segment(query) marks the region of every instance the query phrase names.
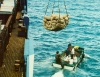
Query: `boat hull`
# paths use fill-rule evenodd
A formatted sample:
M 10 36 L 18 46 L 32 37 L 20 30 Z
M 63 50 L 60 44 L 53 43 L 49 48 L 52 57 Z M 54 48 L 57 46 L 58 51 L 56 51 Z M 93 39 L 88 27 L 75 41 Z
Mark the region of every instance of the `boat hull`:
M 74 70 L 74 67 L 64 66 L 63 70 L 64 69 L 69 70 L 71 71 Z M 62 68 L 60 64 L 54 63 L 53 62 L 52 66 L 58 68 Z
M 63 69 L 70 70 L 71 71 L 75 70 L 75 68 L 81 63 L 85 55 L 84 55 L 84 48 L 82 48 L 77 52 L 78 53 L 77 59 L 78 58 L 78 61 L 76 63 L 70 64 L 63 60 L 63 58 L 62 58 L 62 63 L 64 67 L 63 67 Z M 57 68 L 62 68 L 61 64 L 57 64 L 56 61 L 54 60 L 52 64 L 52 66 Z M 63 51 L 61 55 L 62 55 L 62 57 L 65 57 L 63 56 L 64 55 L 64 52 Z M 63 54 L 63 55 L 62 54 Z

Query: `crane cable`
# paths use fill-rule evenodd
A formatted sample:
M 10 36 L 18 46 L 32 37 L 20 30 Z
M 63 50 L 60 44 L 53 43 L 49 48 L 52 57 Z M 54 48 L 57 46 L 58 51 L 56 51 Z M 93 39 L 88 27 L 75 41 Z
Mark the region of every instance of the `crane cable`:
M 59 0 L 58 1 L 58 6 L 59 16 L 59 20 L 60 18 L 60 9 L 59 4 Z
M 60 19 L 60 9 L 59 4 L 59 0 L 58 1 L 58 5 L 59 17 Z M 68 14 L 66 6 L 65 0 L 64 0 L 64 4 L 66 12 L 66 14 Z M 50 0 L 48 2 L 48 4 L 46 8 L 45 15 L 46 15 L 48 8 Z M 54 11 L 55 0 L 54 1 L 52 13 L 53 15 Z
M 52 13 L 53 15 L 54 11 L 55 0 L 54 0 L 53 9 L 52 8 Z
M 65 5 L 66 14 L 68 14 L 66 6 L 65 0 L 64 1 L 64 7 Z
M 45 12 L 45 16 L 46 15 L 49 4 L 50 0 L 48 2 L 48 4 Z
M 48 16 L 46 16 L 46 14 L 50 4 L 50 0 L 47 1 L 49 1 L 46 8 L 45 15 L 43 20 L 44 24 L 44 26 L 47 30 L 54 31 L 58 31 L 63 29 L 68 25 L 69 21 L 69 14 L 68 16 L 66 5 L 65 0 L 63 0 L 64 5 L 63 5 L 65 8 L 64 7 L 66 14 L 60 14 L 61 12 L 60 3 L 59 5 L 59 0 L 57 0 L 57 6 L 58 12 L 57 10 L 58 14 L 54 14 L 54 12 L 55 4 L 56 0 L 52 1 L 54 2 L 52 8 L 51 13 L 52 11 L 52 15 Z

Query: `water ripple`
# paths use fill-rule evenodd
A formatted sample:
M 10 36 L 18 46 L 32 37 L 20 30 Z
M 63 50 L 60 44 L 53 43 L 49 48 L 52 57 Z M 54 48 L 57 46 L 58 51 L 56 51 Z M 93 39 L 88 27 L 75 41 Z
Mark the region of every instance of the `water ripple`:
M 51 76 L 59 70 L 60 69 L 54 68 L 51 65 L 55 55 L 56 51 L 60 51 L 60 53 L 67 48 L 67 44 L 70 42 L 73 44 L 79 43 L 82 44 L 85 50 L 86 57 L 76 70 L 76 71 L 73 72 L 65 70 L 64 69 L 63 73 L 65 77 L 100 77 L 100 58 L 99 60 L 100 54 L 99 55 L 100 49 L 100 30 L 100 16 L 99 18 L 100 13 L 99 12 L 100 8 L 99 6 L 100 0 L 68 0 L 66 1 L 68 14 L 70 15 L 70 21 L 67 27 L 61 31 L 57 32 L 51 32 L 47 30 L 43 27 L 43 20 L 42 22 L 43 17 L 45 14 L 46 8 L 48 1 L 48 0 L 29 0 L 28 3 L 28 13 L 30 20 L 30 24 L 28 34 L 29 38 L 33 39 L 34 41 L 34 49 L 35 59 L 34 73 L 34 77 L 49 77 Z M 55 0 L 50 0 L 51 1 L 48 10 L 47 14 L 50 15 L 52 11 L 52 4 L 54 1 Z M 61 13 L 65 13 L 64 6 L 62 6 L 64 1 L 60 0 L 61 9 Z M 56 3 L 55 5 L 55 12 L 59 11 Z M 55 2 L 57 3 L 57 1 Z

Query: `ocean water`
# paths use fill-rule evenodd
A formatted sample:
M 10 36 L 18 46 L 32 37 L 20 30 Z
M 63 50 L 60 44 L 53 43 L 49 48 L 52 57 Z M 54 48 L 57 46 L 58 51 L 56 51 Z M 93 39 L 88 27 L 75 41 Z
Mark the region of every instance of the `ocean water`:
M 30 39 L 33 39 L 34 43 L 34 50 L 35 60 L 34 67 L 33 69 L 34 73 L 33 77 L 100 77 L 100 0 L 65 0 L 66 5 L 67 7 L 67 11 L 70 16 L 70 20 L 68 26 L 64 29 L 60 31 L 55 32 L 46 30 L 43 26 L 43 21 L 42 21 L 45 14 L 46 8 L 47 5 L 49 0 L 28 0 L 28 14 L 30 19 L 30 23 L 29 28 L 28 35 Z M 75 71 L 62 70 L 57 68 L 52 67 L 52 61 L 56 52 L 56 51 L 60 51 L 60 52 L 66 49 L 69 42 L 73 45 L 77 43 L 82 45 L 84 47 L 85 51 L 85 57 L 82 63 L 77 67 Z M 66 11 L 64 5 L 64 0 L 55 0 L 55 2 L 56 1 L 54 10 L 56 14 L 58 12 L 58 8 L 57 6 L 59 1 L 60 9 L 61 13 L 65 13 Z M 54 0 L 51 0 L 46 14 L 49 15 L 51 14 L 53 7 Z

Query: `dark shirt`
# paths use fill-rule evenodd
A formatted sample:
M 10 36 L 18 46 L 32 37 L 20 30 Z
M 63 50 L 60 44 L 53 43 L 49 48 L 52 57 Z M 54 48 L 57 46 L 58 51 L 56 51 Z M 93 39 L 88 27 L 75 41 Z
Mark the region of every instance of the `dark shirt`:
M 55 59 L 56 57 L 56 62 L 57 64 L 61 64 L 61 59 L 58 54 L 57 56 L 56 54 Z
M 61 65 L 62 68 L 64 68 L 64 66 L 62 62 L 60 54 L 56 54 L 55 59 L 56 57 L 56 63 Z
M 66 52 L 66 56 L 68 56 L 71 52 L 71 51 L 67 49 Z

